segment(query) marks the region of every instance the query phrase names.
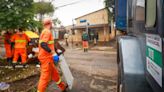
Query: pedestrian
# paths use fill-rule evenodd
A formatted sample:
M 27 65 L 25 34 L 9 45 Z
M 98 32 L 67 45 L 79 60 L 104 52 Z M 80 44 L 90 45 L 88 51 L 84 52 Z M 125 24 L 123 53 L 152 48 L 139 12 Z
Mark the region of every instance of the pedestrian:
M 4 35 L 4 43 L 6 54 L 5 52 L 6 56 L 7 62 L 11 64 L 12 62 L 12 53 L 11 40 L 11 35 L 12 35 L 8 30 Z
M 11 40 L 14 44 L 14 52 L 13 63 L 12 61 L 13 65 L 13 68 L 15 68 L 15 66 L 20 55 L 21 57 L 21 62 L 24 68 L 26 67 L 27 59 L 27 48 L 26 47 L 28 43 L 30 40 L 30 38 L 24 33 L 22 28 L 21 28 L 18 30 L 17 31 L 13 36 L 11 39 Z
M 68 40 L 69 34 L 67 33 L 65 33 L 64 36 L 66 46 L 68 47 Z
M 89 38 L 88 34 L 84 31 L 82 35 L 82 43 L 84 51 L 85 52 L 87 52 L 89 47 L 89 46 L 88 42 Z
M 96 32 L 94 36 L 94 45 L 98 45 L 97 44 L 99 37 L 98 32 Z
M 38 86 L 38 91 L 36 92 L 45 92 L 46 88 L 48 85 L 48 84 L 51 80 L 55 81 L 57 85 L 61 91 L 65 91 L 66 87 L 67 88 L 65 83 L 63 82 L 62 82 L 56 67 L 55 68 L 54 59 L 55 61 L 59 60 L 59 58 L 57 54 L 55 52 L 54 45 L 54 41 L 53 36 L 50 30 L 51 30 L 52 26 L 52 20 L 50 19 L 45 19 L 44 18 L 43 23 L 44 28 L 40 36 L 39 43 L 39 51 L 38 58 L 41 64 L 41 73 Z

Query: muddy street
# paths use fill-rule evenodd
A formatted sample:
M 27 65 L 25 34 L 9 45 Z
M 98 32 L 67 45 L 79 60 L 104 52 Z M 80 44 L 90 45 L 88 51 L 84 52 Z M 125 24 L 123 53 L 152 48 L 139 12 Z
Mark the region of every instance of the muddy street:
M 112 48 L 107 50 L 107 48 L 103 50 L 91 50 L 87 53 L 83 53 L 83 51 L 81 50 L 67 50 L 67 52 L 65 54 L 66 59 L 70 66 L 73 72 L 73 76 L 75 77 L 75 84 L 73 89 L 72 92 L 115 92 L 116 88 L 116 79 L 117 73 L 116 56 L 116 51 L 113 49 Z
M 116 49 L 114 49 L 111 47 L 94 47 L 86 53 L 85 54 L 81 48 L 76 48 L 72 49 L 70 48 L 66 48 L 66 51 L 64 55 L 68 64 L 69 64 L 71 71 L 74 77 L 74 84 L 72 90 L 68 91 L 71 92 L 116 92 L 116 83 L 117 73 L 116 54 Z M 36 92 L 36 88 L 39 78 L 38 70 L 31 74 L 33 75 L 26 78 L 23 78 L 22 76 L 21 80 L 12 81 L 6 80 L 7 83 L 9 81 L 10 86 L 9 90 L 3 91 L 6 92 L 27 92 L 24 90 L 27 90 L 29 92 Z M 55 84 L 54 82 L 53 82 L 49 84 L 49 86 L 46 92 L 49 92 L 58 91 L 58 89 Z M 29 70 L 29 73 L 31 70 L 29 69 L 35 70 L 36 68 L 35 66 L 31 66 L 30 64 L 30 67 L 24 70 Z M 16 69 L 18 70 L 10 70 L 13 72 L 21 69 Z M 14 75 L 17 76 L 18 74 Z M 23 85 L 24 87 L 20 86 Z
M 91 50 L 88 51 L 90 52 L 84 53 L 82 49 L 79 48 L 75 49 L 66 49 L 65 56 L 66 60 L 68 63 L 70 67 L 74 77 L 74 84 L 73 89 L 69 92 L 116 92 L 116 82 L 117 74 L 116 55 L 116 50 L 112 48 L 108 47 L 98 47 L 98 48 Z M 53 85 L 55 84 L 51 84 L 48 89 L 48 92 L 50 92 L 54 89 L 55 89 Z

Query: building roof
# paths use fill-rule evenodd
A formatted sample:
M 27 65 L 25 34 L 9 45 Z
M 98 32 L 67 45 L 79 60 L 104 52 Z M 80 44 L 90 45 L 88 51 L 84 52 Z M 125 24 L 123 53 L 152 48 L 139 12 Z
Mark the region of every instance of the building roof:
M 98 10 L 97 10 L 87 14 L 81 16 L 74 19 L 76 20 L 85 16 L 98 12 L 107 8 L 103 8 Z

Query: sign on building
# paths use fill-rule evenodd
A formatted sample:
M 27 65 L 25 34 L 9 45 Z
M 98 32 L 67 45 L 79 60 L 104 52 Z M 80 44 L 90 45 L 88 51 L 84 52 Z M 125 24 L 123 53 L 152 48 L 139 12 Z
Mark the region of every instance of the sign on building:
M 82 19 L 81 21 L 80 19 L 80 23 L 84 23 L 88 21 L 86 19 Z

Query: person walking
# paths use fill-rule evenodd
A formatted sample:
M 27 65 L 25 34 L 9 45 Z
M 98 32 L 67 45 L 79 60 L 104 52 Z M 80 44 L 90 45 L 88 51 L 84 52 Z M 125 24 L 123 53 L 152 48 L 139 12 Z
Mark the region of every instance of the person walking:
M 65 43 L 67 47 L 69 46 L 68 42 L 69 34 L 67 33 L 64 34 Z
M 58 87 L 61 91 L 65 91 L 67 87 L 67 85 L 63 82 L 62 81 L 59 75 L 57 68 L 55 67 L 54 60 L 56 63 L 59 59 L 59 57 L 55 52 L 54 45 L 54 41 L 53 36 L 50 30 L 51 30 L 52 26 L 52 20 L 48 18 L 49 19 L 44 19 L 43 22 L 44 29 L 43 29 L 39 39 L 39 51 L 38 58 L 41 64 L 41 73 L 39 81 L 37 90 L 39 90 L 36 92 L 45 92 L 46 88 L 48 85 L 48 84 L 51 80 L 55 81 Z
M 21 56 L 21 60 L 23 67 L 25 67 L 27 62 L 27 48 L 26 47 L 28 43 L 30 40 L 30 39 L 24 32 L 23 34 L 23 29 L 19 28 L 21 29 L 17 30 L 17 31 L 13 36 L 11 40 L 12 43 L 13 41 L 14 45 L 14 52 L 13 63 L 12 61 L 13 65 L 13 68 L 15 68 L 15 66 L 19 57 L 20 56 Z
M 97 44 L 99 37 L 98 32 L 96 32 L 94 36 L 94 45 L 98 45 Z
M 82 35 L 82 43 L 84 51 L 85 52 L 87 52 L 89 47 L 89 46 L 88 42 L 89 38 L 88 34 L 84 31 Z

